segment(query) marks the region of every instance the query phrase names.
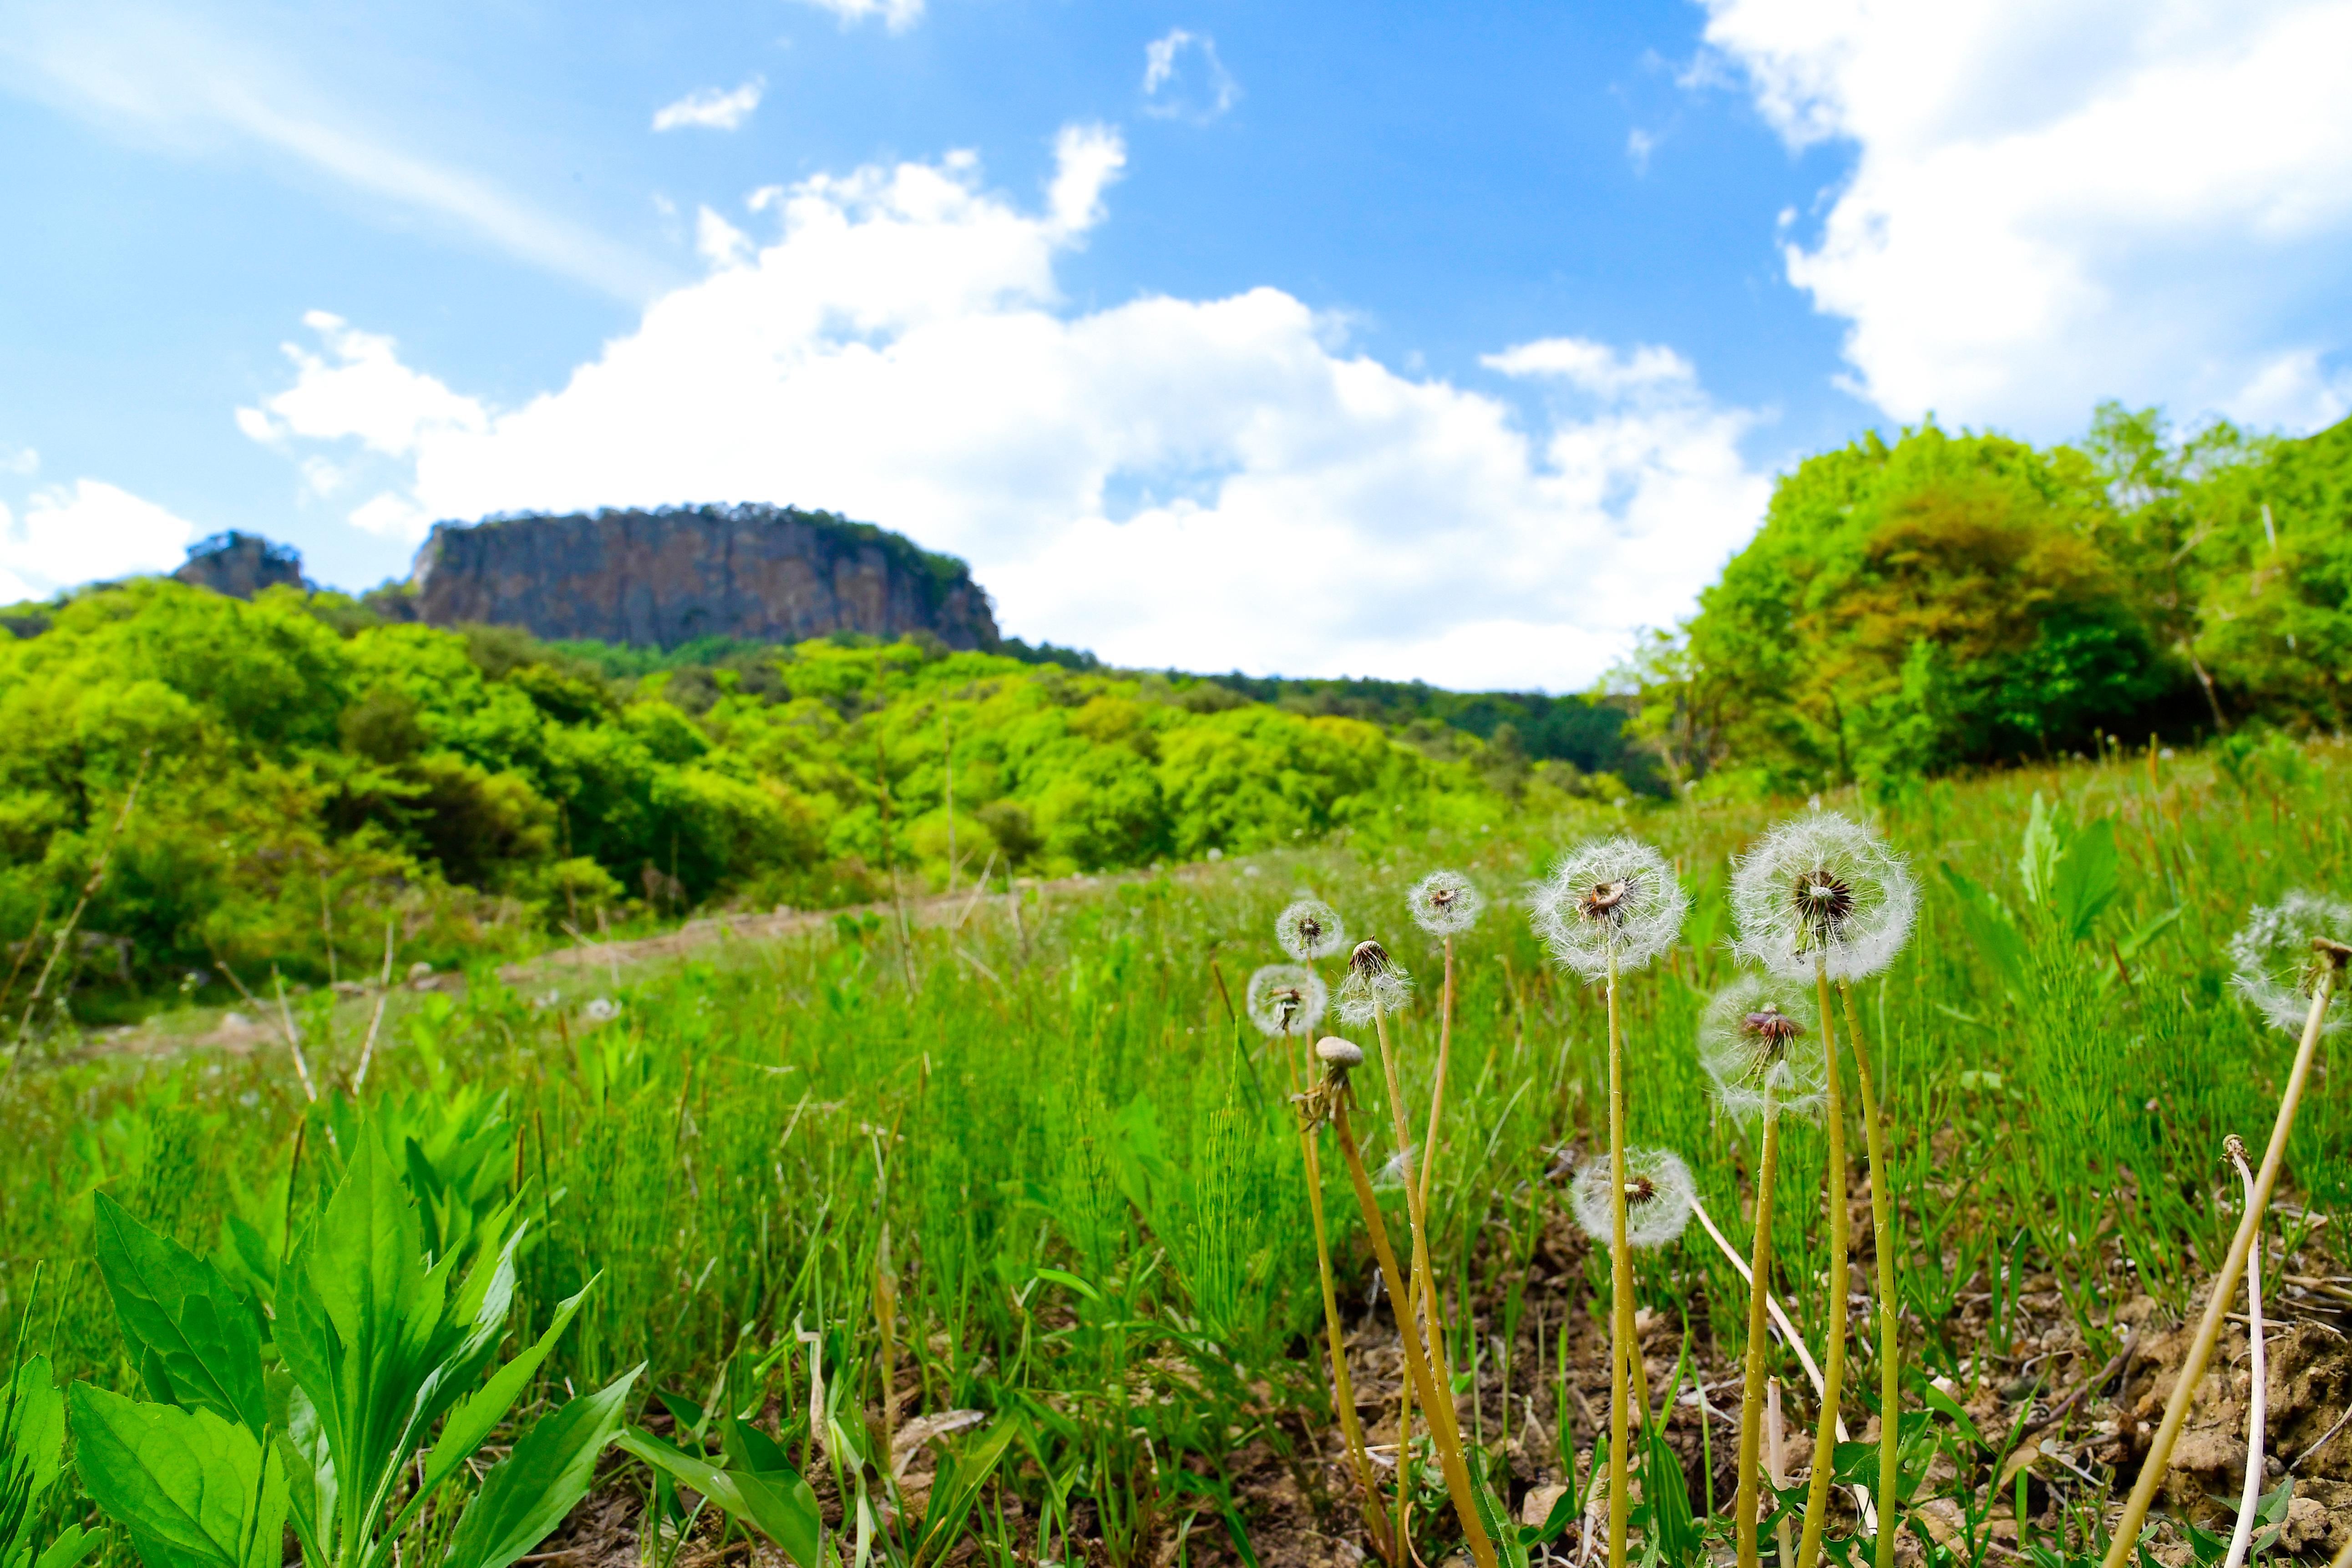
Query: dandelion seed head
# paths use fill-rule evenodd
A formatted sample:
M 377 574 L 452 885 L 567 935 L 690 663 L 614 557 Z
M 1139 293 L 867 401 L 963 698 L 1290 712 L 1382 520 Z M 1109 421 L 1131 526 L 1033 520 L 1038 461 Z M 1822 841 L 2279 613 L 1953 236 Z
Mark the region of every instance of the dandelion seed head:
M 1917 888 L 1906 860 L 1873 830 L 1837 812 L 1812 810 L 1777 825 L 1736 863 L 1730 889 L 1730 904 L 1738 933 L 1734 950 L 1767 969 L 1790 979 L 1811 980 L 1819 963 L 1838 982 L 1854 981 L 1885 968 L 1907 939 L 1916 910 Z
M 1358 1027 L 1400 1010 L 1410 998 L 1413 984 L 1408 972 L 1395 963 L 1377 941 L 1359 943 L 1349 958 L 1347 975 L 1343 977 L 1336 995 L 1336 1009 L 1342 1020 Z
M 2231 937 L 2228 950 L 2235 971 L 2234 987 L 2272 1026 L 2298 1036 L 2305 1025 L 2310 1001 L 2325 967 L 2343 965 L 2342 945 L 2352 941 L 2352 904 L 2299 889 L 2289 893 L 2276 904 L 2254 907 L 2243 926 Z M 2321 1027 L 2324 1034 L 2341 1030 L 2345 1009 L 2332 1006 Z
M 1654 1249 L 1679 1238 L 1691 1215 L 1696 1186 L 1685 1163 L 1670 1149 L 1629 1147 L 1625 1152 L 1626 1233 L 1629 1246 Z M 1577 1173 L 1570 1187 L 1571 1207 L 1580 1228 L 1594 1240 L 1607 1246 L 1614 1234 L 1611 1198 L 1612 1162 L 1605 1151 L 1586 1161 Z
M 1485 897 L 1465 874 L 1445 869 L 1430 873 L 1413 886 L 1407 898 L 1412 918 L 1425 932 L 1441 936 L 1455 935 L 1469 929 L 1483 911 Z
M 1246 1009 L 1252 1024 L 1267 1037 L 1308 1036 L 1323 1018 L 1328 1003 L 1327 987 L 1311 970 L 1300 965 L 1270 965 L 1260 967 L 1251 976 L 1245 996 Z
M 1276 922 L 1276 945 L 1302 962 L 1328 957 L 1340 951 L 1346 942 L 1345 927 L 1338 913 L 1327 903 L 1311 898 L 1297 900 L 1283 910 Z
M 1748 971 L 1714 997 L 1699 1029 L 1699 1061 L 1713 1082 L 1717 1105 L 1737 1119 L 1767 1113 L 1816 1114 L 1826 1100 L 1826 1059 L 1817 1023 L 1814 992 L 1801 984 L 1776 975 Z
M 1612 954 L 1621 970 L 1639 969 L 1666 950 L 1679 936 L 1688 900 L 1667 862 L 1654 849 L 1627 835 L 1591 841 L 1570 851 L 1534 893 L 1531 923 L 1558 962 L 1591 978 L 1606 974 Z

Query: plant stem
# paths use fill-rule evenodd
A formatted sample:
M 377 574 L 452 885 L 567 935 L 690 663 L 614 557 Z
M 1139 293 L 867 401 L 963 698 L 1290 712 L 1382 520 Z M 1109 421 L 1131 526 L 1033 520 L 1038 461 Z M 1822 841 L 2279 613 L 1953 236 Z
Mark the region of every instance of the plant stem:
M 1761 1152 L 1758 1168 L 1746 1366 L 1742 1406 L 1735 1515 L 1738 1568 L 1759 1568 L 1759 1469 L 1767 1344 L 1765 1300 L 1771 1262 L 1771 1207 L 1778 1156 L 1778 1109 L 1768 1103 L 1763 1118 Z
M 2305 1030 L 2252 1196 L 2211 1291 L 2199 1330 L 2179 1373 L 2147 1458 L 2103 1560 L 2102 1568 L 2126 1568 L 2137 1545 L 2156 1491 L 2168 1468 L 2170 1455 L 2215 1346 L 2233 1293 L 2280 1170 L 2294 1116 L 2312 1063 L 2340 960 L 2326 953 Z
M 1901 1408 L 1899 1308 L 1895 1280 L 1896 1246 L 1895 1230 L 1897 1216 L 1891 1191 L 1892 1177 L 1887 1160 L 1885 1120 L 1867 1051 L 1859 1028 L 1851 987 L 1840 985 L 1849 1047 L 1856 1064 L 1869 1161 L 1879 1336 L 1877 1348 L 1881 1382 L 1881 1442 L 1877 1496 L 1879 1526 L 1874 1553 L 1875 1568 L 1893 1568 L 1895 1531 L 1899 1487 L 1899 1415 Z
M 1328 1239 L 1319 1166 L 1319 1154 L 1313 1122 L 1303 1121 L 1300 1129 L 1310 1207 L 1316 1240 L 1322 1301 L 1333 1372 L 1333 1403 L 1335 1416 L 1341 1427 L 1361 1493 L 1362 1511 L 1377 1552 L 1395 1568 L 1405 1568 L 1388 1535 L 1367 1448 L 1356 1407 L 1336 1293 L 1335 1278 Z
M 1630 1381 L 1640 1375 L 1633 1331 L 1633 1281 L 1627 1231 L 1626 1195 L 1625 1103 L 1622 1078 L 1622 1041 L 1617 956 L 1612 946 L 1605 986 L 1610 1042 L 1608 1058 L 1612 1288 L 1612 1334 L 1618 1348 L 1612 1362 L 1609 1506 L 1609 1568 L 1624 1568 L 1629 1511 Z
M 1434 1290 L 1428 1243 L 1425 1208 L 1423 1205 L 1398 1071 L 1384 1013 L 1376 1010 L 1374 1017 L 1407 1205 L 1413 1269 L 1410 1281 L 1427 1319 L 1425 1344 L 1442 1399 L 1433 1405 L 1424 1393 L 1425 1417 L 1434 1434 L 1442 1430 L 1445 1440 L 1459 1448 L 1460 1438 L 1439 1301 Z M 1410 1333 L 1422 1333 L 1412 1304 L 1416 1297 L 1409 1294 L 1404 1313 Z M 1400 1432 L 1401 1446 L 1408 1434 Z
M 1412 1323 L 1412 1303 L 1350 1126 L 1344 1094 L 1335 1102 L 1333 1122 L 1399 1326 L 1409 1375 L 1417 1386 L 1424 1406 L 1435 1407 L 1429 1366 L 1422 1343 Z M 1476 1505 L 1471 1480 L 1457 1442 L 1447 1439 L 1433 1424 L 1433 1437 L 1452 1500 L 1477 1568 L 1497 1568 L 1495 1550 Z
M 1818 1560 L 1834 1466 L 1833 1459 L 1846 1355 L 1848 1278 L 1850 1245 L 1842 1071 L 1838 1061 L 1825 962 L 1817 955 L 1816 967 L 1818 1008 L 1825 1061 L 1827 1154 L 1824 1183 L 1829 1209 L 1829 1268 L 1824 1385 L 1813 1453 L 1802 1533 L 1796 1559 L 1797 1568 L 1811 1568 Z
M 2262 1242 L 2258 1220 L 2254 1245 L 2248 1253 L 2246 1270 L 2250 1356 L 2250 1394 L 2248 1453 L 2242 1501 L 2223 1568 L 2240 1568 L 2245 1563 L 2261 1496 L 2263 1467 L 2266 1364 L 2261 1286 Z M 2225 1143 L 2226 1153 L 2240 1175 L 2249 1212 L 2255 1212 L 2255 1177 L 2246 1162 L 2243 1143 L 2233 1134 Z

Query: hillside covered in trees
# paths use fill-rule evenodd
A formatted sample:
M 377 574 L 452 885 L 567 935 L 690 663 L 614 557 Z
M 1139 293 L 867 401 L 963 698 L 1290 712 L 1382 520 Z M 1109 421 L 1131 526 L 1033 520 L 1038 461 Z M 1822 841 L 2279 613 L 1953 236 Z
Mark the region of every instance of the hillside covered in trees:
M 1995 434 L 1948 433 L 1931 423 L 1889 442 L 1874 434 L 1805 462 L 1778 484 L 1764 525 L 1678 630 L 1652 634 L 1609 682 L 1639 705 L 1635 726 L 1675 782 L 1713 793 L 1800 792 L 1858 781 L 1877 784 L 2091 748 L 2099 737 L 2190 738 L 2248 725 L 2339 730 L 2352 706 L 2352 420 L 2300 441 L 2252 437 L 2221 423 L 2175 441 L 2158 413 L 2103 405 L 2083 444 L 2042 449 Z

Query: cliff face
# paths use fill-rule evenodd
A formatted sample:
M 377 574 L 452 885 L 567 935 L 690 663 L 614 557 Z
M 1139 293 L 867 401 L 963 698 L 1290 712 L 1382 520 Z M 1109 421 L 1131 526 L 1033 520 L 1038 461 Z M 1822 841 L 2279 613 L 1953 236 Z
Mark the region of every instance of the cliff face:
M 793 642 L 844 630 L 888 637 L 927 630 L 956 650 L 992 649 L 1000 638 L 987 598 L 961 560 L 925 551 L 900 536 L 821 512 L 749 505 L 499 518 L 471 526 L 438 524 L 418 554 L 413 578 L 415 617 L 429 623 L 488 622 L 520 625 L 549 640 L 588 639 L 668 647 L 706 635 Z
M 265 588 L 278 585 L 304 588 L 301 556 L 294 549 L 239 531 L 233 530 L 207 537 L 190 549 L 186 562 L 171 575 L 178 580 L 233 597 L 249 599 Z

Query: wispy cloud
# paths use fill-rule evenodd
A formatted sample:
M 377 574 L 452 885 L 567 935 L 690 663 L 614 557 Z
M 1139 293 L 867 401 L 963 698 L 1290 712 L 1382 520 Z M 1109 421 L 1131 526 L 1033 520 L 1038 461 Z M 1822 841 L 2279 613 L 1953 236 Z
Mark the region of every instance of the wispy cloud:
M 1220 59 L 1213 37 L 1179 27 L 1147 44 L 1143 82 L 1144 113 L 1156 117 L 1205 123 L 1224 114 L 1241 96 L 1238 84 Z
M 651 129 L 657 132 L 684 129 L 704 129 L 732 131 L 746 123 L 761 100 L 765 85 L 762 78 L 755 77 L 734 89 L 701 88 L 659 109 L 653 117 Z
M 21 522 L 13 521 L 7 507 L 0 505 L 0 603 L 41 596 L 75 584 L 142 571 L 166 571 L 177 567 L 198 528 L 161 507 L 105 482 L 85 478 L 36 492 Z
M 924 0 L 801 0 L 833 14 L 846 26 L 877 16 L 891 33 L 902 33 L 912 27 L 924 13 Z
M 509 192 L 482 175 L 410 152 L 361 124 L 353 110 L 263 42 L 233 36 L 186 14 L 131 3 L 27 6 L 13 14 L 0 42 L 0 82 L 125 136 L 184 155 L 209 156 L 257 145 L 400 209 L 430 215 L 533 266 L 625 299 L 644 299 L 663 282 L 660 270 L 643 256 Z

